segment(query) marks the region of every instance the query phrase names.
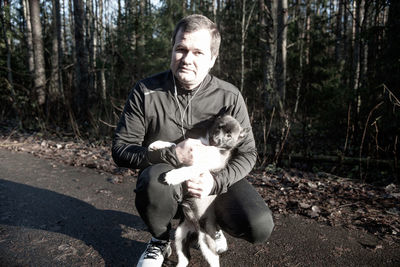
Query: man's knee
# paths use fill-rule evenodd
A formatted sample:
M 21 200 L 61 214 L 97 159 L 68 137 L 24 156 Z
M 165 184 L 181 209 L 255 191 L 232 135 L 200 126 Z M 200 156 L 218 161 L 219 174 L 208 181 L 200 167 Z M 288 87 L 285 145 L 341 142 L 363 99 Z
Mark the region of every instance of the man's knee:
M 165 173 L 173 169 L 173 167 L 167 164 L 156 164 L 148 167 L 139 175 L 135 192 L 137 201 L 152 204 L 156 204 L 161 201 L 160 205 L 167 204 L 171 201 L 181 201 L 182 190 L 180 185 L 170 186 L 163 182 L 163 177 Z
M 274 224 L 272 214 L 272 213 L 267 206 L 267 211 L 258 214 L 257 218 L 253 218 L 252 222 L 250 224 L 250 229 L 251 233 L 248 236 L 249 240 L 248 241 L 252 243 L 263 243 L 267 241 L 271 235 L 272 232 L 274 228 Z
M 153 165 L 143 170 L 139 176 L 137 181 L 136 192 L 143 192 L 155 194 L 154 193 L 165 191 L 167 189 L 166 184 L 162 182 L 162 178 L 165 173 L 173 169 L 173 167 L 167 164 L 156 164 L 158 165 Z

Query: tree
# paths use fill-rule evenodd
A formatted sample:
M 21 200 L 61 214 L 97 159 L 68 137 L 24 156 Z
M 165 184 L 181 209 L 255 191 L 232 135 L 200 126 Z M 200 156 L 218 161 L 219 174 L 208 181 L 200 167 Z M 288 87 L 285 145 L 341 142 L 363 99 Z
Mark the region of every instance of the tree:
M 264 74 L 263 83 L 263 87 L 265 94 L 265 103 L 267 108 L 273 108 L 275 100 L 274 88 L 275 90 L 275 73 L 277 41 L 276 35 L 277 31 L 277 15 L 276 11 L 277 5 L 277 0 L 272 0 L 268 1 L 266 6 L 262 3 L 261 5 L 263 14 L 265 12 L 262 16 L 262 25 L 264 30 L 265 36 L 265 48 L 263 64 Z
M 343 58 L 343 24 L 342 22 L 343 18 L 344 4 L 344 0 L 339 0 L 338 9 L 336 16 L 336 34 L 335 53 L 336 62 L 341 63 L 341 62 Z
M 276 84 L 277 82 L 276 88 L 278 95 L 278 103 L 281 111 L 283 112 L 285 107 L 284 108 L 284 104 L 286 97 L 286 70 L 287 60 L 286 62 L 287 54 L 287 31 L 288 9 L 288 4 L 287 0 L 278 0 L 277 9 L 277 19 L 278 23 L 277 30 L 277 54 L 276 71 L 275 69 L 276 75 Z
M 40 10 L 39 1 L 35 0 L 29 0 L 30 16 L 31 23 L 32 29 L 32 39 L 34 59 L 34 92 L 36 95 L 36 100 L 39 106 L 44 106 L 46 99 L 46 81 L 45 68 L 44 53 L 42 35 L 42 29 L 40 17 Z
M 31 21 L 30 17 L 29 4 L 28 0 L 23 0 L 22 3 L 23 12 L 26 24 L 26 29 L 24 37 L 25 37 L 27 45 L 27 58 L 29 74 L 32 75 L 34 74 L 34 58 L 33 49 L 32 32 Z
M 98 25 L 99 39 L 98 37 L 99 42 L 99 46 L 100 50 L 98 52 L 100 56 L 99 59 L 101 63 L 100 72 L 100 94 L 103 101 L 105 101 L 107 97 L 106 89 L 105 68 L 105 59 L 104 61 L 103 55 L 105 55 L 104 36 L 105 36 L 104 32 L 103 15 L 103 0 L 98 0 L 99 11 L 99 15 L 98 17 L 99 21 L 97 25 Z
M 53 19 L 51 27 L 52 27 L 52 49 L 51 68 L 49 92 L 50 105 L 56 101 L 63 98 L 63 93 L 62 70 L 62 57 L 63 53 L 62 49 L 61 28 L 61 24 L 60 5 L 59 0 L 52 0 L 52 7 Z
M 87 49 L 85 45 L 84 30 L 85 30 L 84 25 L 85 16 L 84 11 L 83 1 L 77 0 L 73 0 L 74 12 L 75 36 L 76 63 L 75 70 L 75 80 L 76 92 L 74 104 L 75 104 L 75 109 L 77 112 L 77 117 L 83 122 L 88 121 L 89 115 L 89 109 L 88 94 L 89 90 L 88 63 L 88 53 Z
M 95 9 L 93 5 L 93 0 L 87 0 L 86 3 L 86 48 L 88 52 L 88 82 L 89 86 L 88 89 L 89 90 L 88 95 L 89 102 L 92 103 L 98 99 L 98 95 L 96 89 L 96 58 L 97 36 L 95 33 L 96 22 L 95 17 Z
M 253 14 L 254 8 L 257 2 L 255 1 L 254 1 L 247 19 L 246 20 L 246 15 L 247 11 L 246 8 L 246 4 L 247 0 L 242 0 L 242 10 L 241 31 L 241 44 L 240 48 L 241 60 L 241 74 L 240 85 L 240 89 L 243 93 L 244 84 L 245 70 L 245 52 L 244 54 L 245 48 L 246 36 L 247 36 L 249 24 Z

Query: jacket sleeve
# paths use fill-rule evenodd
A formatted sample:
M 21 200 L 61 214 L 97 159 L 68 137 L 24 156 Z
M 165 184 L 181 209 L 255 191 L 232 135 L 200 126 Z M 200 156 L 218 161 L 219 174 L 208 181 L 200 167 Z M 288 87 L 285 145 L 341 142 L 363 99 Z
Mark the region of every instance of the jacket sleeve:
M 218 194 L 226 192 L 229 187 L 246 176 L 253 168 L 256 162 L 257 156 L 257 152 L 254 138 L 245 102 L 241 94 L 238 94 L 237 101 L 234 106 L 231 115 L 238 120 L 243 128 L 248 128 L 249 130 L 246 136 L 235 150 L 226 168 L 216 173 L 212 173 L 215 181 L 214 187 L 211 193 L 214 194 Z
M 178 167 L 178 162 L 175 151 L 175 148 L 166 148 L 155 151 L 149 151 L 147 147 L 143 146 L 146 136 L 146 125 L 144 107 L 144 94 L 140 83 L 138 83 L 131 92 L 126 103 L 118 124 L 114 135 L 112 147 L 112 156 L 116 164 L 121 167 L 125 167 L 135 169 L 143 169 L 150 165 L 160 163 L 167 163 Z

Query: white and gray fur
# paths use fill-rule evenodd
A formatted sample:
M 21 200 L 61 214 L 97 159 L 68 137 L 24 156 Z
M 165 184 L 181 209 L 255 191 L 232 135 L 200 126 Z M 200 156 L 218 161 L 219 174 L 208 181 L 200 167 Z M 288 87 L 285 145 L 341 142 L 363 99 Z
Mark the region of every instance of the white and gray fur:
M 218 230 L 213 202 L 217 195 L 211 195 L 203 198 L 185 197 L 181 204 L 183 208 L 184 218 L 176 229 L 175 238 L 175 242 L 178 258 L 178 266 L 180 267 L 188 265 L 190 257 L 189 251 L 192 244 L 197 240 L 201 251 L 210 266 L 219 266 L 219 257 L 215 240 L 215 234 Z M 190 166 L 182 167 L 168 172 L 165 176 L 165 182 L 170 185 L 176 185 L 188 180 L 193 177 L 197 177 L 206 171 L 216 172 L 224 168 L 230 159 L 232 151 L 247 133 L 248 129 L 242 128 L 237 120 L 231 116 L 227 115 L 223 115 L 216 118 L 205 136 L 200 139 L 207 150 L 207 157 L 197 157 L 193 155 L 194 163 Z M 149 150 L 154 150 L 172 146 L 176 144 L 162 141 L 156 141 L 149 146 Z M 228 248 L 224 236 L 218 247 L 224 251 Z

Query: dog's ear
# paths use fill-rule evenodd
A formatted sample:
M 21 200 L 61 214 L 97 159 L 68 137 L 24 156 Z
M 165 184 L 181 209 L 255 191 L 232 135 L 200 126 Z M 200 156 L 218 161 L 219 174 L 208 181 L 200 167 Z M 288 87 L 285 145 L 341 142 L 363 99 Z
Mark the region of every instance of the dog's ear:
M 225 115 L 232 115 L 234 107 L 235 106 L 229 106 L 227 107 L 223 107 L 217 114 L 218 116 L 223 117 Z

